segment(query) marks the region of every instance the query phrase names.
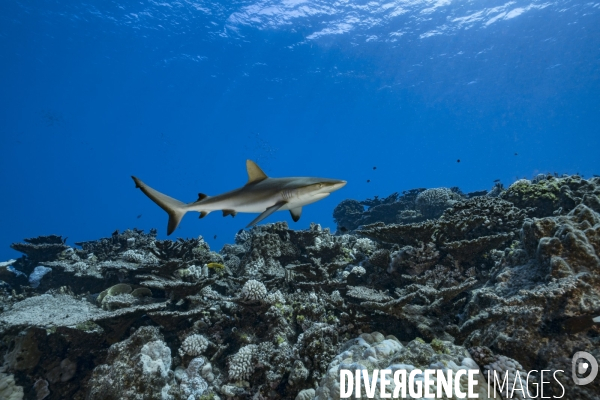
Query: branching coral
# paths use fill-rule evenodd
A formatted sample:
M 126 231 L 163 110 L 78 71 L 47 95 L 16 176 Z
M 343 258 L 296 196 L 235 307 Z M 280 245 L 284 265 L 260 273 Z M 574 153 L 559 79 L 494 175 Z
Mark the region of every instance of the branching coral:
M 229 365 L 229 379 L 235 381 L 248 379 L 252 374 L 254 370 L 254 357 L 258 346 L 250 344 L 243 347 L 231 358 Z
M 449 208 L 458 201 L 464 199 L 461 195 L 447 188 L 435 188 L 431 189 L 427 189 L 419 194 L 416 199 L 416 209 L 428 219 L 435 219 L 442 215 L 445 209 Z
M 240 298 L 245 301 L 260 301 L 264 300 L 267 295 L 267 290 L 265 286 L 262 282 L 255 280 L 250 279 L 246 282 L 242 288 L 240 294 Z
M 183 341 L 182 346 L 179 350 L 180 355 L 188 355 L 193 357 L 200 356 L 205 351 L 209 344 L 209 342 L 206 337 L 200 334 L 194 334 L 189 336 Z

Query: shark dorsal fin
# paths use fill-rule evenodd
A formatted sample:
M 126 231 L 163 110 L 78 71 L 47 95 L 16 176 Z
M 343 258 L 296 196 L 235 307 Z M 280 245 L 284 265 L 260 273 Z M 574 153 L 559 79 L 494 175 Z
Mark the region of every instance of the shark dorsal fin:
M 247 166 L 248 180 L 247 184 L 258 182 L 259 182 L 267 178 L 267 176 L 261 169 L 257 164 L 250 160 L 247 160 L 246 164 Z

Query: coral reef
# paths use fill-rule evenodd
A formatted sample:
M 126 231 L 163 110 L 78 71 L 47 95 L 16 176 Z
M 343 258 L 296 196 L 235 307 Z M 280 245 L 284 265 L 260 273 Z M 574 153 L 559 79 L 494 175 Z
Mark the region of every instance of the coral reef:
M 189 365 L 184 374 L 181 375 L 181 380 L 179 388 L 180 394 L 180 398 L 190 400 L 194 400 L 201 397 L 206 392 L 208 385 L 201 373 L 205 369 L 201 368 L 204 366 L 205 362 L 201 356 L 192 360 Z
M 181 355 L 198 356 L 202 354 L 205 351 L 209 344 L 208 340 L 202 335 L 198 334 L 192 334 L 186 338 L 183 342 L 181 347 L 179 351 Z
M 343 201 L 334 209 L 333 216 L 337 224 L 338 231 L 352 231 L 363 225 L 371 224 L 376 222 L 393 223 L 399 223 L 420 222 L 426 219 L 417 209 L 416 200 L 419 194 L 426 189 L 416 189 L 400 193 L 394 193 L 387 197 L 382 199 L 376 196 L 372 199 L 368 199 L 361 202 L 349 199 Z
M 307 230 L 290 230 L 286 223 L 267 224 L 239 232 L 218 254 L 202 239 L 157 240 L 155 231 L 129 230 L 71 248 L 61 236 L 44 236 L 13 245 L 25 255 L 0 264 L 0 347 L 5 365 L 0 373 L 0 395 L 7 398 L 86 399 L 313 399 L 338 398 L 340 369 L 404 368 L 477 369 L 509 373 L 509 380 L 528 370 L 570 371 L 571 358 L 576 351 L 587 351 L 600 360 L 600 266 L 600 179 L 540 176 L 534 180 L 465 195 L 457 189 L 419 189 L 365 201 L 345 200 L 334 211 L 339 230 L 335 234 L 313 223 Z M 569 373 L 562 375 L 566 398 L 597 399 L 600 393 L 600 381 L 584 386 L 573 385 Z M 560 394 L 561 387 L 549 386 L 546 395 Z
M 22 262 L 19 266 L 22 272 L 29 273 L 33 270 L 33 266 L 36 262 L 46 260 L 51 260 L 59 254 L 69 248 L 65 243 L 66 239 L 56 235 L 50 235 L 34 238 L 24 239 L 24 243 L 14 243 L 10 247 L 26 255 L 25 259 L 21 260 Z
M 416 208 L 426 219 L 434 219 L 440 217 L 445 210 L 450 207 L 458 201 L 462 200 L 463 196 L 455 191 L 447 188 L 434 188 L 425 190 L 418 195 L 415 200 Z
M 234 381 L 245 380 L 249 378 L 254 371 L 254 360 L 257 349 L 257 345 L 246 345 L 239 350 L 231 359 L 229 367 L 229 378 Z
M 560 214 L 566 214 L 578 205 L 582 203 L 598 212 L 600 211 L 600 190 L 598 186 L 599 177 L 586 180 L 577 175 L 558 178 L 551 175 L 540 175 L 532 181 L 525 179 L 518 180 L 511 185 L 499 196 L 523 209 L 530 208 L 529 217 L 543 217 L 553 215 L 556 211 Z
M 340 398 L 340 370 L 349 370 L 353 375 L 355 370 L 366 370 L 370 379 L 372 379 L 374 369 L 387 369 L 393 372 L 400 369 L 410 372 L 416 369 L 440 369 L 444 371 L 450 369 L 455 372 L 462 370 L 479 370 L 478 365 L 472 360 L 464 347 L 453 345 L 452 343 L 436 340 L 429 344 L 418 338 L 404 345 L 393 335 L 384 336 L 378 332 L 372 332 L 347 341 L 341 348 L 341 352 L 329 364 L 327 374 L 320 382 L 314 398 L 320 400 Z M 489 399 L 495 396 L 488 397 L 487 386 L 481 374 L 478 378 L 475 392 L 480 399 Z M 380 399 L 381 392 L 377 390 L 369 394 L 363 380 L 360 389 L 360 396 L 353 395 L 352 398 L 365 399 L 369 398 Z M 463 393 L 467 393 L 467 377 L 463 375 L 461 379 L 461 389 Z M 391 378 L 392 383 L 387 387 L 388 397 L 396 391 L 396 385 Z M 437 378 L 432 375 L 433 384 L 429 392 L 436 393 L 438 384 Z M 454 392 L 450 399 L 463 398 Z M 406 399 L 414 399 L 407 393 L 403 394 L 399 392 Z M 417 375 L 416 380 L 424 381 L 423 374 Z
M 171 368 L 171 352 L 164 342 L 156 327 L 143 327 L 134 332 L 130 338 L 109 347 L 105 363 L 95 368 L 90 378 L 89 385 L 90 389 L 87 396 L 88 400 L 101 399 L 105 400 L 132 399 L 162 399 L 166 398 L 171 386 L 175 384 L 174 374 Z
M 444 210 L 461 200 L 473 197 L 477 193 L 464 194 L 456 187 L 451 188 L 415 189 L 398 193 L 394 193 L 387 197 L 382 199 L 376 196 L 372 199 L 361 201 L 348 199 L 341 202 L 334 210 L 333 217 L 337 224 L 338 231 L 343 232 L 355 230 L 361 226 L 381 222 L 387 224 L 402 224 L 417 223 L 440 217 Z M 485 190 L 481 195 L 486 195 Z
M 478 365 L 482 366 L 482 372 L 486 378 L 491 377 L 495 374 L 500 377 L 507 377 L 504 390 L 500 393 L 503 399 L 518 398 L 516 399 L 535 398 L 542 393 L 529 392 L 529 394 L 535 393 L 533 397 L 527 396 L 527 393 L 522 393 L 518 391 L 510 393 L 510 389 L 514 387 L 519 387 L 521 377 L 527 377 L 528 373 L 520 364 L 519 362 L 502 355 L 494 355 L 492 351 L 486 347 L 476 347 L 469 349 L 469 352 Z M 517 380 L 517 374 L 519 377 Z
M 22 400 L 24 395 L 23 389 L 21 386 L 17 386 L 14 379 L 14 376 L 0 372 L 0 398 L 7 400 Z
M 267 290 L 265 286 L 262 282 L 255 280 L 251 279 L 246 282 L 242 288 L 240 294 L 241 299 L 245 301 L 262 301 L 267 295 Z
M 429 242 L 426 246 L 424 243 L 420 243 L 420 246 L 416 247 L 410 246 L 404 246 L 399 250 L 391 254 L 391 260 L 387 272 L 391 273 L 400 270 L 408 272 L 411 275 L 419 275 L 434 265 L 435 265 L 439 258 L 439 251 L 436 250 L 435 244 Z
M 598 334 L 589 334 L 599 329 L 592 324 L 573 328 L 573 319 L 600 314 L 600 244 L 598 233 L 600 229 L 600 215 L 581 203 L 564 216 L 527 219 L 523 225 L 519 244 L 500 253 L 487 285 L 474 291 L 466 306 L 460 331 L 466 346 L 486 346 L 496 352 L 519 361 L 527 369 L 570 370 L 571 356 L 580 349 L 585 349 L 598 358 Z M 594 398 L 600 390 L 600 383 L 579 387 L 570 385 L 580 399 Z

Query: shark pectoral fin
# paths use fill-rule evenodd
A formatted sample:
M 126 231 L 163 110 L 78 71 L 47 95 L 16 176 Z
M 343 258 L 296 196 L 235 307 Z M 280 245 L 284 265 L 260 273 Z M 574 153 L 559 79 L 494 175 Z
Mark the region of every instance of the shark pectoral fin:
M 302 211 L 302 207 L 298 207 L 296 208 L 290 209 L 290 213 L 292 218 L 294 222 L 296 222 L 300 219 Z
M 247 164 L 248 181 L 247 184 L 258 182 L 268 178 L 267 177 L 267 176 L 261 169 L 257 164 L 250 160 L 247 160 L 246 164 Z
M 247 228 L 253 226 L 267 217 L 278 210 L 288 202 L 279 202 L 274 205 L 268 208 L 245 227 Z
M 223 217 L 230 215 L 233 217 L 235 217 L 237 215 L 237 211 L 229 209 L 229 210 L 224 209 L 223 211 L 222 209 L 223 215 Z
M 199 218 L 201 219 L 205 217 L 205 216 L 209 214 L 209 212 L 205 211 L 201 211 L 200 214 Z

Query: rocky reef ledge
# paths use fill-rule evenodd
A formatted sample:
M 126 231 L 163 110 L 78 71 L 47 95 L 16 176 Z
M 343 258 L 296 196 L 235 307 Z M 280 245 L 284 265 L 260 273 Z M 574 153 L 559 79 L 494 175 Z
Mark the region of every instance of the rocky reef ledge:
M 334 210 L 338 228 L 335 234 L 315 224 L 305 231 L 290 230 L 285 223 L 268 224 L 237 233 L 234 244 L 225 246 L 218 254 L 202 239 L 157 240 L 156 233 L 130 230 L 71 248 L 61 236 L 36 237 L 11 246 L 24 254 L 21 258 L 0 263 L 0 349 L 4 357 L 0 373 L 0 398 L 5 399 L 245 399 L 339 399 L 338 370 L 345 365 L 369 370 L 401 365 L 404 369 L 436 368 L 508 371 L 511 379 L 530 370 L 565 370 L 559 375 L 569 399 L 600 399 L 600 378 L 585 386 L 576 386 L 571 379 L 571 358 L 576 351 L 587 351 L 600 361 L 600 327 L 593 319 L 600 315 L 600 178 L 541 176 L 532 181 L 521 180 L 508 187 L 466 195 L 455 189 L 419 189 L 383 199 L 345 200 Z M 563 390 L 557 385 L 546 386 L 544 396 L 560 395 Z

